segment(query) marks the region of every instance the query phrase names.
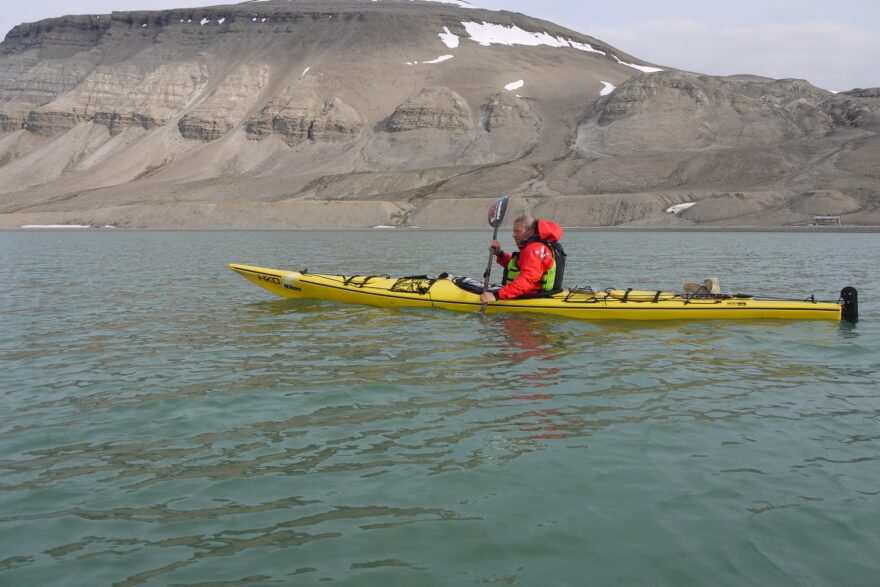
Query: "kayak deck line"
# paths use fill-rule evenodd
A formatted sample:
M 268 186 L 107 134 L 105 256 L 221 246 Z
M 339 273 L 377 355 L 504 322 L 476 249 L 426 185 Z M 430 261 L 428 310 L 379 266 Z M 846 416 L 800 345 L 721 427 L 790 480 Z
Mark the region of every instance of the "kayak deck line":
M 588 320 L 759 319 L 810 320 L 844 320 L 855 323 L 858 319 L 857 291 L 849 286 L 843 289 L 837 302 L 819 301 L 813 296 L 801 300 L 793 299 L 764 298 L 740 294 L 684 294 L 654 290 L 645 291 L 608 289 L 595 291 L 591 288 L 570 288 L 554 295 L 490 302 L 485 313 L 514 312 L 539 313 Z M 478 293 L 445 273 L 435 278 L 422 275 L 396 278 L 385 275 L 336 275 L 284 270 L 229 263 L 229 268 L 250 281 L 281 297 L 288 298 L 307 298 L 382 307 L 434 308 L 462 312 L 474 312 L 482 306 Z

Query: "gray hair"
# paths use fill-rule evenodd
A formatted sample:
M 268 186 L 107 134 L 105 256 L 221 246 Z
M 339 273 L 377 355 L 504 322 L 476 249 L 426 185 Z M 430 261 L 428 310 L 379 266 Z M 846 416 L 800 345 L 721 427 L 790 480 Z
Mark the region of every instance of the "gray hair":
M 535 218 L 530 215 L 522 215 L 518 217 L 513 221 L 513 225 L 519 224 L 530 228 L 532 232 L 537 233 L 537 222 Z

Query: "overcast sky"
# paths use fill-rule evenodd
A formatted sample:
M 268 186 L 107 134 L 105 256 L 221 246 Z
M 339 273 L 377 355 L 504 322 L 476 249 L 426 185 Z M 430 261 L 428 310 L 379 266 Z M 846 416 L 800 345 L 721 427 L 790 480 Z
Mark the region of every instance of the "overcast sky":
M 482 8 L 510 10 L 551 21 L 602 40 L 638 58 L 662 65 L 717 75 L 748 73 L 777 78 L 798 77 L 828 90 L 845 90 L 857 87 L 880 87 L 880 2 L 874 0 L 738 0 L 734 3 L 708 0 L 471 0 L 472 4 Z M 0 12 L 0 36 L 17 24 L 68 14 L 105 14 L 113 11 L 152 10 L 222 4 L 227 2 L 193 0 L 10 0 Z

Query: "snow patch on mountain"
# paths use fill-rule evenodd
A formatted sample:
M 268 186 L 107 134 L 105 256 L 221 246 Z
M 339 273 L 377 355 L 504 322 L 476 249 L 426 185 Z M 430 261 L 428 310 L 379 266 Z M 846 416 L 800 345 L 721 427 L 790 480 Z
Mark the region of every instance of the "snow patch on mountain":
M 628 63 L 621 60 L 615 55 L 612 54 L 612 57 L 619 63 L 647 73 L 650 73 L 663 71 L 663 69 L 659 68 Z
M 453 55 L 443 55 L 435 59 L 422 62 L 424 64 L 436 64 L 453 58 Z
M 492 23 L 468 21 L 462 23 L 471 39 L 481 45 L 488 46 L 493 44 L 538 46 L 543 45 L 564 48 L 574 48 L 582 51 L 598 53 L 604 55 L 603 51 L 598 50 L 586 43 L 581 43 L 559 36 L 555 37 L 545 32 L 538 33 L 526 31 L 516 26 L 506 26 Z
M 463 0 L 410 0 L 413 1 L 423 1 L 439 3 L 452 4 L 460 7 L 467 8 L 474 8 L 474 6 L 467 2 Z M 372 0 L 374 3 L 380 0 Z
M 444 33 L 438 33 L 441 39 L 446 46 L 453 49 L 458 47 L 460 40 L 458 36 L 454 34 L 449 31 L 448 27 L 444 27 Z
M 668 213 L 676 215 L 679 215 L 689 208 L 695 205 L 697 202 L 689 202 L 685 203 L 678 204 L 671 206 L 665 210 Z

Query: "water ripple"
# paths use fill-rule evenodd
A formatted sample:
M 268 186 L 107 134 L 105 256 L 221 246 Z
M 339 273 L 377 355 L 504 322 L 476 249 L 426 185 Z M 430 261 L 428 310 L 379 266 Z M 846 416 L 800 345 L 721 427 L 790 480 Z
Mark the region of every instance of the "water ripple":
M 225 262 L 238 259 L 290 267 L 285 251 L 297 251 L 300 262 L 333 271 L 424 273 L 426 265 L 463 273 L 485 262 L 483 233 L 394 233 L 394 247 L 370 233 L 352 233 L 340 249 L 337 233 L 0 233 L 0 253 L 12 279 L 0 286 L 0 409 L 0 530 L 16 539 L 0 545 L 0 584 L 214 585 L 310 584 L 331 581 L 360 585 L 581 584 L 585 567 L 599 584 L 874 584 L 876 573 L 880 395 L 880 331 L 871 292 L 879 291 L 877 280 L 863 282 L 863 321 L 856 328 L 806 323 L 589 323 L 516 315 L 485 318 L 428 311 L 399 311 L 272 299 L 225 270 Z M 656 267 L 670 267 L 669 283 L 691 280 L 691 266 L 715 266 L 729 283 L 787 293 L 787 288 L 842 283 L 877 263 L 866 256 L 841 258 L 837 251 L 870 250 L 852 242 L 872 235 L 836 235 L 844 244 L 827 248 L 800 236 L 794 247 L 776 235 L 757 235 L 760 245 L 706 235 L 571 233 L 572 259 L 593 259 L 589 272 L 572 263 L 572 280 L 604 285 L 656 276 Z M 394 267 L 373 268 L 376 256 L 386 244 Z M 676 263 L 676 250 L 695 251 L 688 268 Z M 181 277 L 167 261 L 176 253 L 185 270 Z M 733 263 L 726 252 L 742 244 L 744 254 Z M 773 250 L 793 257 L 781 269 Z

